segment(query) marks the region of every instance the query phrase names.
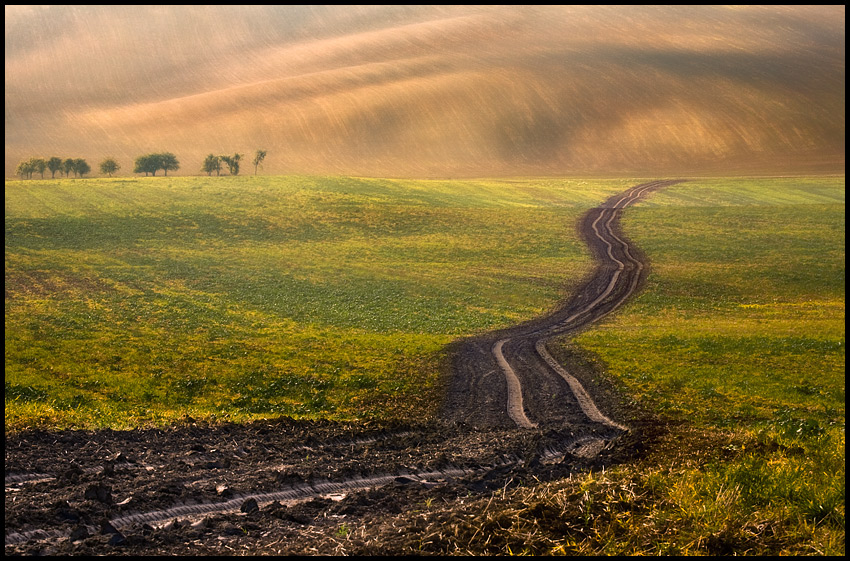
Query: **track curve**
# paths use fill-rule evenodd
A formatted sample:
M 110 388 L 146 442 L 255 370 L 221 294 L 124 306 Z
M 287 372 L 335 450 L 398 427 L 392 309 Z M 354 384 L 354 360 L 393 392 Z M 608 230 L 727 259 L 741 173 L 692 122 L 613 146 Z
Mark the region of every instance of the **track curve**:
M 251 423 L 210 425 L 189 420 L 180 427 L 123 431 L 31 431 L 6 438 L 6 552 L 77 552 L 79 547 L 108 554 L 120 545 L 148 554 L 168 551 L 172 542 L 216 544 L 232 539 L 232 530 L 216 524 L 240 524 L 248 516 L 255 525 L 280 516 L 297 522 L 310 511 L 309 520 L 334 520 L 336 501 L 351 494 L 346 510 L 363 516 L 387 497 L 407 505 L 420 504 L 424 492 L 439 488 L 445 496 L 463 496 L 486 489 L 505 488 L 518 478 L 560 477 L 589 462 L 608 461 L 628 453 L 630 442 L 640 438 L 640 428 L 631 430 L 607 416 L 574 373 L 553 357 L 547 345 L 553 338 L 575 333 L 617 309 L 638 290 L 647 272 L 645 258 L 618 230 L 622 210 L 657 189 L 679 182 L 672 180 L 640 184 L 585 213 L 578 226 L 597 263 L 592 275 L 555 312 L 512 328 L 458 342 L 452 348 L 452 375 L 441 419 L 424 420 L 421 425 L 375 426 L 282 418 Z M 376 490 L 381 501 L 362 501 L 366 489 Z
M 589 280 L 553 313 L 512 328 L 462 341 L 453 348 L 452 377 L 444 411 L 447 418 L 477 426 L 494 426 L 528 428 L 565 424 L 574 425 L 600 425 L 619 431 L 628 429 L 604 415 L 580 382 L 552 357 L 546 346 L 551 339 L 579 331 L 617 309 L 636 292 L 646 273 L 646 264 L 637 250 L 619 231 L 619 219 L 624 209 L 656 190 L 684 180 L 660 180 L 637 185 L 590 210 L 581 218 L 579 229 L 598 263 Z

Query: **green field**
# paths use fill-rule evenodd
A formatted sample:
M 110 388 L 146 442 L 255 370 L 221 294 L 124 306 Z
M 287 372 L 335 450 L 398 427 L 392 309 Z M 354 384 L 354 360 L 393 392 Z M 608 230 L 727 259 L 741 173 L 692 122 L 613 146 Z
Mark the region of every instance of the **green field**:
M 578 338 L 578 344 L 597 353 L 619 380 L 666 415 L 714 426 L 737 426 L 740 422 L 771 421 L 788 417 L 806 417 L 825 424 L 844 423 L 844 387 L 844 181 L 787 179 L 766 181 L 696 181 L 667 188 L 628 213 L 624 230 L 650 256 L 652 270 L 646 289 L 622 312 Z
M 593 266 L 574 226 L 581 213 L 641 180 L 553 180 L 410 181 L 327 177 L 225 177 L 10 181 L 6 182 L 5 431 L 39 427 L 114 428 L 175 422 L 185 416 L 235 421 L 279 415 L 340 420 L 414 418 L 436 413 L 444 345 L 459 337 L 509 325 L 549 311 Z M 647 287 L 622 309 L 563 345 L 578 345 L 638 407 L 662 421 L 670 431 L 638 462 L 502 496 L 493 512 L 517 511 L 511 527 L 498 518 L 486 534 L 471 527 L 465 549 L 489 552 L 501 542 L 510 551 L 605 554 L 736 553 L 765 554 L 843 554 L 845 514 L 844 177 L 756 179 L 697 179 L 667 188 L 624 213 L 623 229 L 651 259 Z M 580 530 L 566 531 L 552 520 L 572 520 Z M 540 513 L 561 512 L 551 520 Z
M 641 465 L 618 467 L 589 485 L 601 505 L 618 499 L 626 488 L 642 490 L 651 496 L 617 520 L 599 510 L 597 552 L 657 554 L 713 552 L 717 554 L 844 554 L 845 515 L 845 229 L 844 177 L 835 179 L 697 180 L 668 188 L 626 213 L 624 231 L 651 257 L 651 272 L 646 289 L 619 313 L 577 337 L 574 342 L 598 358 L 626 395 L 661 417 L 672 429 L 656 453 Z M 617 526 L 633 529 L 618 533 Z
M 581 212 L 637 180 L 395 181 L 346 177 L 108 179 L 6 182 L 6 425 L 14 427 L 45 423 L 63 426 L 107 426 L 172 420 L 183 415 L 240 418 L 279 414 L 353 419 L 398 414 L 389 403 L 414 402 L 437 383 L 440 349 L 453 338 L 514 323 L 544 312 L 590 269 L 587 253 L 573 227 Z M 578 339 L 582 346 L 598 353 L 616 377 L 664 413 L 715 424 L 798 416 L 829 423 L 844 416 L 844 179 L 696 180 L 666 189 L 626 213 L 626 231 L 652 258 L 648 288 L 625 310 Z
M 588 255 L 573 226 L 581 212 L 630 185 L 632 181 L 395 181 L 371 179 L 296 177 L 223 177 L 18 181 L 6 182 L 6 426 L 116 427 L 173 421 L 184 416 L 238 420 L 279 415 L 344 419 L 400 417 L 433 413 L 443 345 L 462 335 L 506 326 L 544 312 L 589 269 Z

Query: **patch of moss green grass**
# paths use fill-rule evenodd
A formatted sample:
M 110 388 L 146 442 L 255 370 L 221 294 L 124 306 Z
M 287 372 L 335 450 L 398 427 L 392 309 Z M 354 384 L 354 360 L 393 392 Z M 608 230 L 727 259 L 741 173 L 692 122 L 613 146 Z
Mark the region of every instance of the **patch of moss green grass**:
M 630 180 L 411 181 L 333 177 L 175 177 L 7 181 L 5 193 L 5 430 L 33 427 L 119 428 L 172 422 L 183 417 L 241 421 L 261 417 L 329 418 L 338 420 L 412 418 L 435 413 L 442 348 L 454 338 L 513 324 L 544 312 L 590 269 L 589 257 L 574 228 L 580 213 L 634 183 Z
M 623 230 L 652 260 L 647 287 L 617 313 L 561 344 L 579 349 L 613 380 L 638 413 L 628 422 L 644 434 L 654 434 L 647 451 L 636 461 L 573 474 L 569 477 L 536 484 L 514 486 L 452 502 L 430 500 L 383 523 L 383 531 L 405 529 L 419 537 L 418 552 L 481 555 L 845 555 L 844 177 L 836 178 L 721 179 L 695 180 L 667 188 L 623 213 Z
M 598 492 L 593 547 L 597 553 L 706 554 L 844 554 L 845 521 L 845 380 L 844 177 L 834 178 L 731 179 L 695 180 L 668 188 L 624 213 L 624 231 L 652 259 L 647 288 L 621 311 L 578 336 L 574 342 L 597 357 L 626 394 L 655 413 L 670 429 L 642 464 L 616 467 L 593 480 Z M 633 506 L 617 515 L 604 512 L 620 494 Z
M 171 422 L 185 415 L 238 420 L 278 415 L 345 419 L 407 417 L 434 412 L 441 346 L 459 336 L 511 324 L 546 311 L 591 269 L 588 255 L 576 236 L 574 222 L 584 211 L 638 180 L 397 181 L 349 178 L 171 178 L 6 182 L 6 428 L 126 426 Z M 844 178 L 704 179 L 669 187 L 624 213 L 623 230 L 652 260 L 647 287 L 621 310 L 563 345 L 577 345 L 595 359 L 626 396 L 667 428 L 640 460 L 537 485 L 524 485 L 455 502 L 431 501 L 386 523 L 421 536 L 420 551 L 454 553 L 637 555 L 844 555 L 845 543 L 844 276 Z

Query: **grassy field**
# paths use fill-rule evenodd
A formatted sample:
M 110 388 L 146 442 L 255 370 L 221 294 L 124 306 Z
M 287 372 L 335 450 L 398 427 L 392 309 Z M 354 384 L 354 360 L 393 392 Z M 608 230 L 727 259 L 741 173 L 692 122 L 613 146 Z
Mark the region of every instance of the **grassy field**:
M 409 417 L 433 413 L 443 346 L 457 337 L 515 323 L 546 311 L 590 270 L 589 255 L 576 236 L 575 221 L 585 210 L 640 180 L 409 181 L 326 177 L 226 177 L 12 181 L 6 183 L 5 430 L 33 427 L 120 427 L 171 422 L 185 416 L 237 420 L 278 415 L 346 419 Z M 670 429 L 639 462 L 536 487 L 525 487 L 468 505 L 470 522 L 457 522 L 457 548 L 474 552 L 598 554 L 844 554 L 845 524 L 844 177 L 825 178 L 703 179 L 670 187 L 624 213 L 623 229 L 652 260 L 647 288 L 623 309 L 564 345 L 579 345 L 635 403 Z
M 845 543 L 845 245 L 844 177 L 832 179 L 714 180 L 693 181 L 666 189 L 627 213 L 624 230 L 652 259 L 648 287 L 623 311 L 577 337 L 574 342 L 597 357 L 626 394 L 658 414 L 672 429 L 648 460 L 636 466 L 621 466 L 585 484 L 597 501 L 593 550 L 601 553 L 843 554 Z M 625 497 L 631 504 L 619 518 L 602 508 Z M 569 501 L 576 490 L 563 489 L 552 500 Z
M 669 416 L 719 426 L 803 416 L 822 424 L 844 422 L 844 257 L 844 182 L 789 179 L 765 181 L 697 181 L 669 188 L 627 213 L 626 232 L 651 257 L 652 269 L 647 288 L 621 313 L 578 338 L 579 345 L 597 352 L 611 371 L 635 393 Z
M 284 414 L 299 417 L 321 416 L 347 420 L 422 414 L 432 409 L 442 347 L 458 336 L 508 325 L 542 313 L 589 268 L 588 254 L 575 235 L 574 222 L 583 211 L 628 186 L 631 181 L 394 181 L 346 178 L 280 177 L 160 178 L 6 182 L 5 416 L 7 429 L 37 426 L 112 427 L 165 423 L 185 416 L 239 420 Z

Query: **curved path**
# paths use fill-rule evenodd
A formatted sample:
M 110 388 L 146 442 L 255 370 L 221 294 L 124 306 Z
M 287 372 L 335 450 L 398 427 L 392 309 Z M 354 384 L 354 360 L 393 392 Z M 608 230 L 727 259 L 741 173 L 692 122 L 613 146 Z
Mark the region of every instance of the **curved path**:
M 633 295 L 645 277 L 646 265 L 638 251 L 618 232 L 621 210 L 656 190 L 682 181 L 664 180 L 640 184 L 588 211 L 580 220 L 580 230 L 596 259 L 597 266 L 589 280 L 555 312 L 522 325 L 493 334 L 469 339 L 457 344 L 454 350 L 453 371 L 449 394 L 444 411 L 448 418 L 478 426 L 515 426 L 525 428 L 563 424 L 576 425 L 600 425 L 620 431 L 627 429 L 605 416 L 579 381 L 551 356 L 545 344 L 553 338 L 575 332 L 609 314 Z
M 591 276 L 554 313 L 512 328 L 455 343 L 452 356 L 452 376 L 442 419 L 392 428 L 283 419 L 244 424 L 198 425 L 125 431 L 32 431 L 6 439 L 6 552 L 76 552 L 79 541 L 102 554 L 114 553 L 113 544 L 136 544 L 133 551 L 154 554 L 171 551 L 169 543 L 203 543 L 203 551 L 234 538 L 222 520 L 234 527 L 261 508 L 265 515 L 251 518 L 251 524 L 271 526 L 282 508 L 305 508 L 313 522 L 335 519 L 334 500 L 370 488 L 369 500 L 357 499 L 345 504 L 347 515 L 372 524 L 374 507 L 381 504 L 421 505 L 423 491 L 439 486 L 446 497 L 505 487 L 516 477 L 559 477 L 583 462 L 616 455 L 640 430 L 629 431 L 629 438 L 619 438 L 627 429 L 601 412 L 609 409 L 586 390 L 576 369 L 571 373 L 546 348 L 551 339 L 578 331 L 614 311 L 637 291 L 647 271 L 643 257 L 618 231 L 621 210 L 657 189 L 679 181 L 656 181 L 639 185 L 585 213 L 578 227 L 598 263 Z M 286 526 L 278 539 L 293 539 Z

